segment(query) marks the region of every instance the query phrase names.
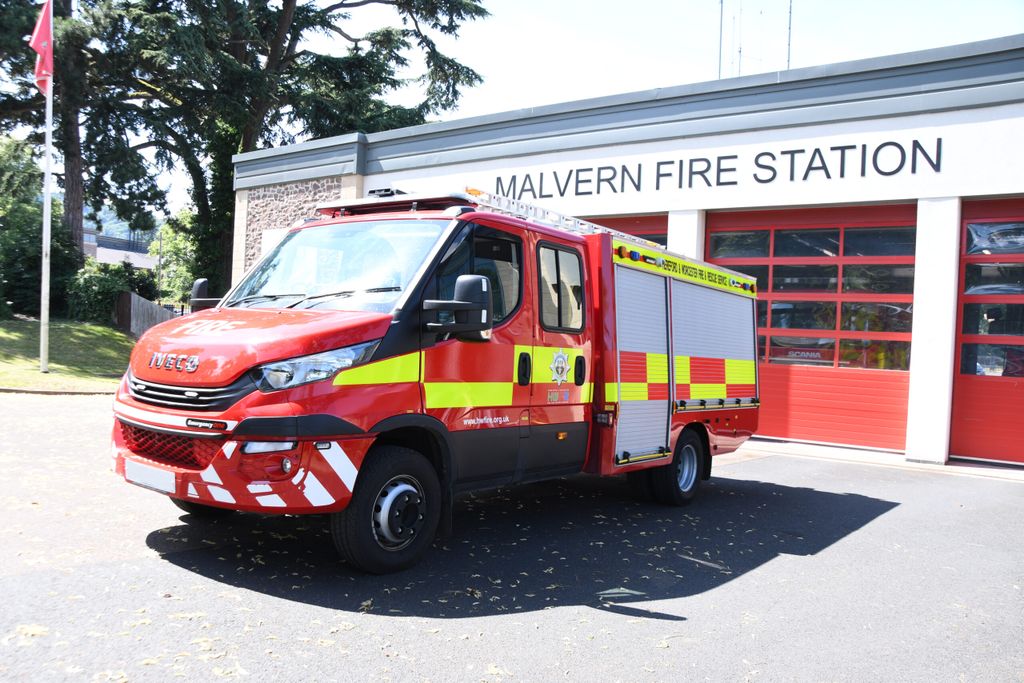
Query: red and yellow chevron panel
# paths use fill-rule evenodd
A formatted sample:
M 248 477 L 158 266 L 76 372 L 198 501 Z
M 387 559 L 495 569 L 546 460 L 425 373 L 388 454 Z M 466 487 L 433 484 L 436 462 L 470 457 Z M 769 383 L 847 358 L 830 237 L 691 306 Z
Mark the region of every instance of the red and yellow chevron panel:
M 754 360 L 746 360 L 676 356 L 673 360 L 674 366 L 676 400 L 736 398 L 751 398 L 756 396 L 756 366 Z M 668 356 L 662 353 L 620 352 L 620 382 L 618 386 L 611 384 L 606 387 L 606 400 L 634 401 L 641 400 L 669 400 Z

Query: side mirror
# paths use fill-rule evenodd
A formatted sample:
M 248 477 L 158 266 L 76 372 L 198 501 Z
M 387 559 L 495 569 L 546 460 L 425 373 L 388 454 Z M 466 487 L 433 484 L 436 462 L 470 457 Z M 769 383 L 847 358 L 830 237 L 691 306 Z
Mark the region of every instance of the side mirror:
M 447 322 L 428 322 L 426 328 L 430 331 L 442 334 L 447 333 L 455 333 L 458 338 L 465 341 L 489 341 L 493 323 L 493 312 L 492 293 L 489 280 L 484 275 L 460 275 L 456 280 L 453 300 L 425 300 L 422 307 L 426 311 L 436 311 L 445 310 L 454 312 L 454 320 Z
M 193 312 L 201 310 L 215 307 L 220 299 L 208 297 L 208 278 L 198 278 L 194 283 L 191 291 L 190 300 L 190 305 Z

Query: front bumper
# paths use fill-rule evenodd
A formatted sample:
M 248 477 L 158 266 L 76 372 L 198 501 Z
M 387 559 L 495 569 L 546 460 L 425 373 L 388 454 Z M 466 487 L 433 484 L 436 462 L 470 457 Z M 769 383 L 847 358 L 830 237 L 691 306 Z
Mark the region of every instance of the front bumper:
M 364 457 L 372 442 L 372 436 L 364 434 L 327 438 L 296 433 L 289 441 L 294 447 L 286 451 L 250 455 L 242 452 L 246 438 L 232 433 L 240 422 L 220 415 L 190 415 L 147 409 L 115 399 L 114 406 L 115 419 L 112 436 L 113 469 L 130 482 L 177 498 L 207 505 L 244 511 L 286 514 L 328 513 L 344 509 L 348 504 Z M 213 429 L 195 426 L 198 422 L 215 425 Z M 289 468 L 281 467 L 285 459 L 289 459 Z

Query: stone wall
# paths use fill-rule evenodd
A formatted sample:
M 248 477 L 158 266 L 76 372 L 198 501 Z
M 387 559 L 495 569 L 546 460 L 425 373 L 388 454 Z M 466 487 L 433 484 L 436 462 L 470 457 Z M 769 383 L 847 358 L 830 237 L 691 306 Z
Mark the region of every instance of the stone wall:
M 338 198 L 358 198 L 361 187 L 361 176 L 332 176 L 302 181 L 251 188 L 247 193 L 244 224 L 245 228 L 243 270 L 247 270 L 261 255 L 262 236 L 265 230 L 287 228 L 300 219 L 312 217 L 318 204 Z M 242 273 L 235 273 L 235 281 Z

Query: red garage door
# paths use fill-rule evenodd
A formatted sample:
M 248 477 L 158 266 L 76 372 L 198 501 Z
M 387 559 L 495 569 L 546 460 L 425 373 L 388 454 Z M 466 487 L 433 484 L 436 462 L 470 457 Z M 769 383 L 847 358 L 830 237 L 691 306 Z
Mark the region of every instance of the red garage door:
M 963 233 L 961 257 L 957 365 L 959 371 L 954 380 L 950 452 L 954 456 L 1024 464 L 1024 286 L 1024 199 L 981 202 L 965 202 L 963 206 Z
M 758 320 L 761 393 L 760 433 L 765 436 L 901 450 L 905 447 L 916 233 L 916 207 L 912 205 L 883 206 L 709 214 L 707 221 L 706 259 L 756 277 L 759 285 Z

